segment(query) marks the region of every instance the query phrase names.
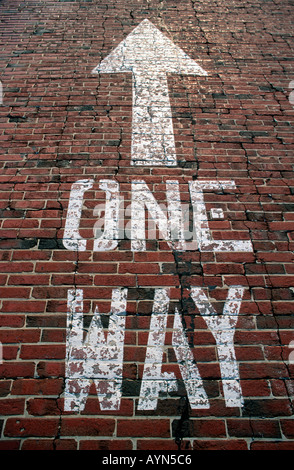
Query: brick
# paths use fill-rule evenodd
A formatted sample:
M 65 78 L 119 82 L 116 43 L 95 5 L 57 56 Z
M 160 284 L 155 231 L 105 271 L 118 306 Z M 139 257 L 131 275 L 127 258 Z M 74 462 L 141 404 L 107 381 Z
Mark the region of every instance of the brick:
M 50 378 L 32 379 L 34 378 L 26 378 L 22 379 L 16 379 L 13 383 L 11 394 L 14 395 L 30 395 L 28 396 L 37 395 L 59 395 L 62 391 L 62 387 L 63 383 L 62 379 Z M 29 375 L 32 376 L 32 374 Z
M 79 272 L 83 273 L 115 273 L 117 272 L 117 268 L 116 264 L 104 263 L 95 263 L 91 262 L 87 263 L 81 263 L 83 262 L 79 263 Z
M 7 361 L 0 365 L 0 374 L 2 378 L 26 377 L 31 377 L 33 376 L 34 368 L 34 364 L 30 362 L 25 362 Z
M 285 419 L 281 420 L 281 426 L 283 434 L 287 439 L 292 439 L 294 434 L 294 429 L 293 420 L 289 419 Z
M 27 411 L 29 415 L 38 416 L 60 416 L 61 404 L 58 400 L 50 398 L 36 398 L 28 400 L 27 405 Z
M 254 399 L 246 403 L 244 411 L 244 416 L 248 415 L 251 416 L 255 414 L 256 407 L 259 407 L 263 417 L 287 416 L 291 416 L 291 406 L 287 399 L 279 399 L 274 402 L 270 400 L 264 399 Z
M 5 440 L 1 442 L 0 443 L 0 450 L 11 450 L 9 451 L 19 450 L 20 446 L 20 440 L 14 440 L 8 439 L 10 440 Z
M 24 308 L 24 306 L 23 302 L 14 300 L 12 301 L 3 301 L 2 311 L 5 313 L 11 312 L 14 313 L 19 312 L 23 312 Z M 28 300 L 26 303 L 26 308 L 28 312 L 34 313 L 43 312 L 45 308 L 45 304 L 46 305 L 44 301 L 34 301 Z
M 248 450 L 247 444 L 246 440 L 238 439 L 228 440 L 224 439 L 214 440 L 200 439 L 202 440 L 195 440 L 193 443 L 193 450 L 215 450 L 213 451 L 220 450 L 227 450 L 225 451 L 232 450 Z
M 101 439 L 97 440 L 97 439 L 93 440 L 89 439 L 86 440 L 80 439 L 79 450 L 88 450 L 111 451 L 122 451 L 133 450 L 133 445 L 131 440 L 127 439 L 115 439 L 109 440 Z
M 12 343 L 27 342 L 36 343 L 39 341 L 40 337 L 40 332 L 35 329 L 21 329 L 19 328 L 15 330 L 9 329 L 5 329 L 3 328 L 0 332 L 0 338 L 1 342 L 6 343 Z
M 209 437 L 216 437 L 221 438 L 226 437 L 226 429 L 224 420 L 208 419 L 192 419 L 190 422 L 190 431 L 188 435 L 184 437 L 200 437 L 204 436 Z
M 257 378 L 252 380 L 248 379 L 247 379 L 243 381 L 241 379 L 241 384 L 242 390 L 244 397 L 255 396 L 270 396 L 271 392 L 271 388 L 266 378 L 264 379 Z
M 1 399 L 0 401 L 1 407 L 1 414 L 4 415 L 19 415 L 23 414 L 25 405 L 25 400 L 23 399 L 18 399 L 9 398 L 5 399 Z
M 40 378 L 47 378 L 64 377 L 65 373 L 65 366 L 64 362 L 56 362 L 49 360 L 48 362 L 42 361 L 38 362 L 36 369 L 37 369 L 37 373 Z
M 35 268 L 35 272 L 51 272 L 49 273 L 56 272 L 61 272 L 59 271 L 66 272 L 70 272 L 74 271 L 75 267 L 73 263 L 64 263 L 60 262 L 56 263 L 50 262 L 47 263 L 43 262 L 44 263 L 37 262 Z
M 155 286 L 153 287 L 160 286 L 178 286 L 179 284 L 178 276 L 166 275 L 158 275 L 160 276 L 148 275 L 149 276 L 138 275 L 138 285 L 141 286 Z
M 47 275 L 10 275 L 8 283 L 10 285 L 30 285 L 28 286 L 35 285 L 48 285 L 49 283 L 49 276 Z
M 6 425 L 4 431 L 4 435 L 9 437 L 38 436 L 54 436 L 56 433 L 58 425 L 58 419 L 45 419 L 15 418 L 10 418 L 6 420 Z
M 160 439 L 160 438 L 155 440 L 153 439 L 138 439 L 137 442 L 137 450 L 142 451 L 146 451 L 150 450 L 155 451 L 178 451 L 178 445 L 173 441 L 175 440 L 164 439 Z
M 9 327 L 20 328 L 24 326 L 25 319 L 24 315 L 0 315 L 0 323 L 1 327 Z
M 48 450 L 77 450 L 79 444 L 73 439 L 31 439 L 29 438 L 24 441 L 22 445 L 21 450 Z
M 94 284 L 100 286 L 112 286 L 117 287 L 115 286 L 128 287 L 134 287 L 136 284 L 136 280 L 135 276 L 131 275 L 96 275 L 94 279 Z
M 278 441 L 272 442 L 274 441 L 269 441 L 263 440 L 265 441 L 253 442 L 251 445 L 250 450 L 256 451 L 260 451 L 264 450 L 268 451 L 271 450 L 280 451 L 293 450 L 293 446 L 291 442 L 289 441 Z
M 114 419 L 106 418 L 102 419 L 92 418 L 77 418 L 63 417 L 61 424 L 61 436 L 112 436 L 114 432 L 115 423 Z
M 165 419 L 150 419 L 145 420 L 139 419 L 131 419 L 127 420 L 119 419 L 117 423 L 117 435 L 120 437 L 127 437 L 125 436 L 134 437 L 150 437 L 155 436 L 164 438 L 170 436 L 169 421 Z
M 10 391 L 11 383 L 13 381 L 9 380 L 3 380 L 3 378 L 0 382 L 0 397 L 9 395 Z
M 33 267 L 34 267 L 33 263 L 25 262 L 18 263 L 18 262 L 3 263 L 4 262 L 0 263 L 0 268 L 1 272 L 29 272 L 33 271 Z
M 58 345 L 56 344 L 53 351 L 51 345 L 23 345 L 21 348 L 20 357 L 23 359 L 64 359 L 66 351 L 65 350 L 65 345 Z
M 130 273 L 137 274 L 150 274 L 159 273 L 159 266 L 152 263 L 120 263 L 119 268 L 119 270 L 118 270 L 120 274 Z
M 252 420 L 244 419 L 227 419 L 228 430 L 229 436 L 233 437 L 244 438 L 248 437 L 253 438 L 276 438 L 280 439 L 281 435 L 280 428 L 277 422 L 270 422 L 256 419 Z

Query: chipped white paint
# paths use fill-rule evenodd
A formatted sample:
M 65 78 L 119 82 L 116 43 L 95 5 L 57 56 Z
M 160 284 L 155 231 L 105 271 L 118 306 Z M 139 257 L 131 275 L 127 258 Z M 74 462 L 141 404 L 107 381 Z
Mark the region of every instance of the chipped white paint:
M 155 292 L 153 308 L 151 319 L 149 336 L 142 381 L 138 406 L 138 410 L 151 410 L 156 408 L 158 399 L 160 392 L 168 393 L 177 390 L 177 386 L 176 379 L 173 373 L 162 372 L 162 363 L 165 346 L 165 336 L 169 303 L 168 291 L 165 289 L 156 289 Z
M 289 354 L 289 355 L 288 359 L 289 363 L 294 364 L 294 350 Z M 294 341 L 293 339 L 289 344 L 289 346 L 287 346 L 291 349 L 294 349 Z
M 169 216 L 168 223 L 171 241 L 170 246 L 177 251 L 183 251 L 196 249 L 197 245 L 195 241 L 189 242 L 185 241 L 193 237 L 189 230 L 189 222 L 190 216 L 189 205 L 185 205 L 181 203 L 181 199 L 179 185 L 178 181 L 174 180 L 167 180 L 166 185 L 167 211 Z
M 177 164 L 170 102 L 168 92 L 167 73 L 179 74 L 208 75 L 205 71 L 181 49 L 159 31 L 149 20 L 145 19 L 97 66 L 93 69 L 93 73 L 109 73 L 132 72 L 133 82 L 133 104 L 131 160 L 132 165 L 160 165 L 173 166 Z
M 233 181 L 215 181 L 209 180 L 207 181 L 193 181 L 189 182 L 190 195 L 193 208 L 193 218 L 194 222 L 195 236 L 199 246 L 200 251 L 227 252 L 249 252 L 254 251 L 250 240 L 214 240 L 210 231 L 204 199 L 204 195 L 203 190 L 211 190 L 236 189 L 235 182 Z
M 222 315 L 218 315 L 202 289 L 195 287 L 191 289 L 191 296 L 195 303 L 199 311 L 213 335 L 216 341 L 224 394 L 226 406 L 231 407 L 239 407 L 243 405 L 243 398 L 240 383 L 238 366 L 236 360 L 234 345 L 234 335 L 243 296 L 244 292 L 244 287 L 236 286 L 230 288 L 227 296 Z
M 84 193 L 93 187 L 94 180 L 79 180 L 72 185 L 70 196 L 64 232 L 63 239 L 63 244 L 66 249 L 73 251 L 85 251 L 86 247 L 87 241 L 80 236 L 79 229 L 80 221 L 82 212 Z
M 168 310 L 169 306 L 169 295 L 167 289 L 156 289 L 152 314 L 145 362 L 138 406 L 138 410 L 152 410 L 156 409 L 157 404 L 160 393 L 165 393 L 172 392 L 177 390 L 177 382 L 174 373 L 162 372 L 162 365 L 163 355 L 165 348 L 165 340 Z M 203 387 L 203 383 L 183 329 L 181 318 L 176 309 L 174 320 L 172 343 L 183 380 L 185 385 L 191 408 L 196 409 L 209 408 L 209 404 L 206 393 Z
M 163 239 L 168 240 L 170 239 L 170 235 L 168 231 L 167 217 L 157 202 L 152 193 L 144 181 L 132 181 L 132 194 L 131 217 L 131 243 L 132 251 L 146 251 L 146 244 L 145 207 L 146 206 L 150 215 L 157 225 Z
M 175 316 L 173 330 L 172 344 L 174 349 L 181 373 L 185 385 L 191 408 L 194 409 L 204 409 L 210 407 L 206 393 L 204 389 L 202 380 L 191 350 L 188 343 L 183 327 L 180 315 L 177 309 L 175 309 Z
M 289 101 L 293 106 L 294 104 L 294 91 L 292 91 L 293 92 L 290 92 L 289 97 Z M 294 87 L 294 80 L 292 80 L 289 84 L 289 89 L 293 89 Z
M 96 307 L 89 329 L 84 340 L 83 311 L 83 289 L 68 290 L 68 306 L 66 352 L 66 376 L 64 411 L 83 411 L 92 382 L 94 383 L 102 410 L 116 410 L 120 408 L 122 377 L 125 324 L 127 289 L 113 289 L 112 296 L 111 309 L 109 317 L 107 340 L 102 324 L 100 315 Z
M 131 228 L 130 234 L 132 251 L 146 251 L 146 235 L 145 212 L 145 205 L 148 210 L 148 214 L 157 226 L 160 233 L 160 238 L 168 242 L 172 249 L 181 251 L 186 249 L 186 243 L 184 239 L 185 235 L 184 230 L 184 223 L 180 197 L 179 186 L 178 181 L 166 181 L 168 210 L 166 212 L 158 203 L 150 190 L 144 181 L 137 180 L 132 182 Z M 156 239 L 156 227 L 150 229 L 150 223 L 148 229 L 148 238 L 152 239 Z
M 213 208 L 210 210 L 211 218 L 214 219 L 220 219 L 224 218 L 224 214 L 222 209 L 220 208 Z
M 165 393 L 177 391 L 177 381 L 174 373 L 162 372 L 162 366 L 163 356 L 165 349 L 165 339 L 167 323 L 167 318 L 169 306 L 169 293 L 167 289 L 156 289 L 155 293 L 153 309 L 151 319 L 149 336 L 139 400 L 138 407 L 139 410 L 152 410 L 156 409 L 157 404 L 160 393 Z M 176 309 L 174 320 L 172 343 L 183 380 L 185 385 L 191 408 L 196 409 L 209 408 L 209 404 L 206 393 L 203 387 L 203 383 L 196 365 L 185 334 L 183 328 L 180 316 Z
M 94 244 L 93 251 L 106 251 L 113 250 L 117 247 L 118 243 L 119 235 L 119 224 L 120 204 L 119 183 L 115 181 L 111 180 L 101 180 L 99 185 L 100 189 L 104 190 L 106 193 L 106 198 L 104 222 L 104 230 L 100 237 L 97 236 L 98 228 L 97 226 L 94 226 L 94 230 L 95 238 Z M 97 216 L 99 215 L 96 207 L 92 215 Z

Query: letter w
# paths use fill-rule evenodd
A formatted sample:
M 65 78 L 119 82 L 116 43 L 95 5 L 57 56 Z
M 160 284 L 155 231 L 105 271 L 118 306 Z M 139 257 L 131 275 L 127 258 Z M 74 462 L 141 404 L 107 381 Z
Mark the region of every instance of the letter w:
M 100 315 L 97 306 L 89 328 L 84 340 L 83 313 L 83 290 L 79 289 L 68 291 L 67 337 L 66 344 L 66 369 L 65 402 L 64 407 L 65 411 L 83 411 L 92 381 L 95 385 L 96 390 L 102 410 L 118 410 L 120 406 L 121 395 L 123 360 L 123 355 L 125 328 L 127 289 L 113 289 L 107 339 L 103 329 Z

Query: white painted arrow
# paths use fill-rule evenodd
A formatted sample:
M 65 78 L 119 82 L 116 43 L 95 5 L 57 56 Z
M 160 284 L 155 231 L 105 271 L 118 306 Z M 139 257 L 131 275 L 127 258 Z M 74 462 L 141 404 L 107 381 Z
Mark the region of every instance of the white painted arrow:
M 133 104 L 131 161 L 132 165 L 160 165 L 175 166 L 177 163 L 170 102 L 168 92 L 167 73 L 198 75 L 208 75 L 205 71 L 181 49 L 159 31 L 149 20 L 145 19 L 97 66 L 93 69 L 93 73 L 109 73 L 132 72 L 133 80 Z

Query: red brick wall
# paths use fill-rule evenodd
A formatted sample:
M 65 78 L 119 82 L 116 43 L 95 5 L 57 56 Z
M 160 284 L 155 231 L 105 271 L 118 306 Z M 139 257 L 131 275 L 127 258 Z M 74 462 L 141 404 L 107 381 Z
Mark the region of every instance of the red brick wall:
M 294 285 L 293 254 L 294 204 L 293 197 L 293 107 L 289 85 L 294 78 L 292 41 L 291 2 L 287 0 L 215 1 L 73 1 L 20 1 L 4 0 L 0 3 L 1 25 L 1 80 L 3 87 L 3 102 L 0 108 L 1 132 L 1 187 L 0 338 L 3 356 L 0 366 L 0 449 L 24 449 L 175 450 L 179 449 L 206 450 L 294 449 L 293 404 L 293 311 Z M 105 203 L 105 193 L 98 185 L 102 179 L 117 181 L 126 208 L 132 201 L 131 183 L 143 179 L 158 202 L 167 205 L 166 180 L 179 181 L 181 203 L 190 206 L 189 181 L 235 181 L 236 189 L 204 190 L 204 200 L 211 234 L 214 239 L 251 240 L 253 250 L 246 252 L 219 252 L 196 249 L 177 251 L 158 235 L 146 240 L 146 251 L 132 251 L 129 237 L 120 238 L 117 248 L 106 251 L 93 251 L 95 206 Z M 178 165 L 172 166 L 131 166 L 132 108 L 132 75 L 128 73 L 93 75 L 92 70 L 146 18 L 207 72 L 207 76 L 175 74 L 167 76 Z M 67 318 L 69 314 L 68 292 L 75 289 L 83 292 L 84 330 L 88 327 L 97 306 L 106 332 L 113 289 L 127 288 L 121 399 L 118 410 L 101 409 L 93 383 L 83 411 L 77 412 L 65 410 Z M 243 402 L 243 406 L 227 406 L 216 341 L 191 296 L 191 289 L 199 287 L 219 315 L 223 313 L 229 290 L 234 286 L 243 287 L 243 294 L 234 335 L 234 344 Z M 139 410 L 138 405 L 156 290 L 169 289 L 169 307 L 162 351 L 162 373 L 173 373 L 177 380 L 177 389 L 159 397 L 155 409 Z M 209 407 L 201 409 L 191 407 L 172 338 L 176 307 L 182 320 L 183 330 L 208 399 Z M 93 180 L 93 187 L 84 193 L 79 233 L 87 242 L 86 251 L 66 249 L 63 239 L 72 185 L 80 180 Z M 223 208 L 223 219 L 213 219 L 209 214 L 213 207 Z M 123 221 L 130 224 L 130 214 Z

